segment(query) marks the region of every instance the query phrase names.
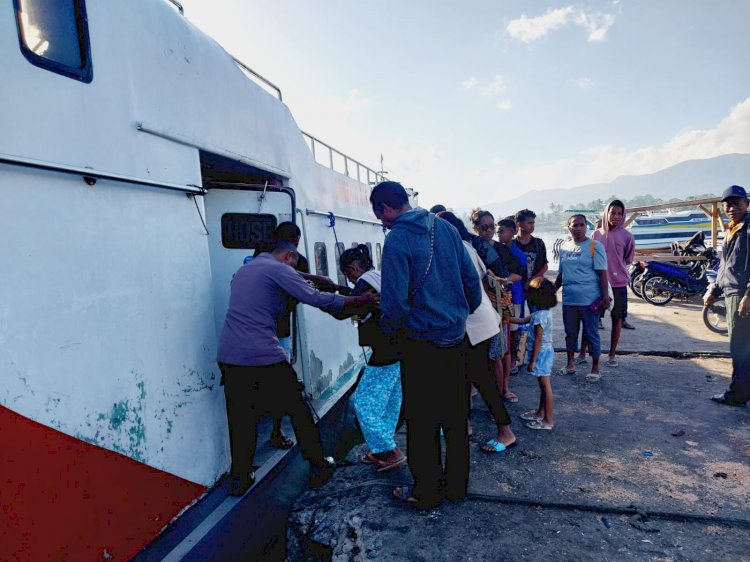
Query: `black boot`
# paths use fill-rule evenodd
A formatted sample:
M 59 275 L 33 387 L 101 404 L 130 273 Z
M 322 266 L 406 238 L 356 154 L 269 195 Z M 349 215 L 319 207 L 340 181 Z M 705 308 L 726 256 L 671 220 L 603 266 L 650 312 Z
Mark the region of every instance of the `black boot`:
M 332 475 L 336 467 L 334 459 L 331 457 L 324 457 L 320 463 L 311 463 L 310 472 L 310 486 L 313 488 L 321 487 Z
M 244 475 L 232 475 L 231 478 L 229 493 L 233 496 L 241 496 L 255 483 L 255 476 L 254 472 L 250 472 Z

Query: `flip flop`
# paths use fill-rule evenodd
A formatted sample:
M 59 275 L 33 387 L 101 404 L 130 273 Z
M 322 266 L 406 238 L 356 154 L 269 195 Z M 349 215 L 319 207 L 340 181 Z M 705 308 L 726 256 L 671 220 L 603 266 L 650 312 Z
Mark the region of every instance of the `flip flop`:
M 404 456 L 396 461 L 391 462 L 381 461 L 378 462 L 378 467 L 376 470 L 377 473 L 387 472 L 403 464 L 407 461 L 407 457 Z
M 504 400 L 510 403 L 518 403 L 519 399 L 516 395 L 510 392 L 509 392 L 502 396 Z
M 542 417 L 538 415 L 536 411 L 527 411 L 520 415 L 520 419 L 527 421 L 534 421 L 543 419 Z
M 586 358 L 580 357 L 579 357 L 575 359 L 574 363 L 577 365 L 586 364 L 587 362 Z
M 568 370 L 568 369 L 564 367 L 559 369 L 556 373 L 558 375 L 564 376 L 565 375 L 572 375 L 576 374 L 576 370 Z
M 536 421 L 531 421 L 526 424 L 526 427 L 533 430 L 552 430 L 554 426 L 543 423 L 542 420 L 534 420 Z
M 636 327 L 626 322 L 623 322 L 622 324 L 622 328 L 632 330 L 636 329 L 634 328 Z
M 585 380 L 587 382 L 596 383 L 594 382 L 599 382 L 601 378 L 601 374 L 593 373 L 589 373 L 591 374 L 586 375 Z
M 610 359 L 606 361 L 605 365 L 606 367 L 615 368 L 619 366 L 619 365 L 617 361 L 613 359 Z
M 373 455 L 372 453 L 368 452 L 360 458 L 361 462 L 367 464 L 373 464 L 377 465 L 384 461 L 382 461 Z
M 518 441 L 515 441 L 510 444 L 506 445 L 493 439 L 491 439 L 483 445 L 481 449 L 486 452 L 491 453 L 500 453 L 505 451 L 510 448 L 514 447 Z

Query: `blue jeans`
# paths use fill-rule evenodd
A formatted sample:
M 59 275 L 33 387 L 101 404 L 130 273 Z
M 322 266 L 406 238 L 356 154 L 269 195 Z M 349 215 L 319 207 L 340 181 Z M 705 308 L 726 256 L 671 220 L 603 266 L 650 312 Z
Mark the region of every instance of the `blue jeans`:
M 569 352 L 578 352 L 579 321 L 582 321 L 584 338 L 590 343 L 590 354 L 593 358 L 597 358 L 601 355 L 600 336 L 598 327 L 599 321 L 599 314 L 593 311 L 587 306 L 563 305 L 563 321 L 566 337 L 566 350 Z

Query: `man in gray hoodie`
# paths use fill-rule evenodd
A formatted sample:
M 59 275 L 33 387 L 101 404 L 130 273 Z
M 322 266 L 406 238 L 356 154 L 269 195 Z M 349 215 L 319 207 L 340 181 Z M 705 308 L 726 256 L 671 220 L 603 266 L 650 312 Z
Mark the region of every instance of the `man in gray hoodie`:
M 434 508 L 446 499 L 457 501 L 466 496 L 469 471 L 469 443 L 467 434 L 468 402 L 464 341 L 466 319 L 481 303 L 482 288 L 476 271 L 455 228 L 423 209 L 411 207 L 405 189 L 399 183 L 387 181 L 374 186 L 370 199 L 375 216 L 391 231 L 385 241 L 382 257 L 381 323 L 383 330 L 401 349 L 403 400 L 408 431 L 407 442 L 409 465 L 415 482 L 413 490 L 395 489 L 394 496 L 420 508 Z M 446 462 L 442 466 L 440 434 L 442 428 L 446 443 Z

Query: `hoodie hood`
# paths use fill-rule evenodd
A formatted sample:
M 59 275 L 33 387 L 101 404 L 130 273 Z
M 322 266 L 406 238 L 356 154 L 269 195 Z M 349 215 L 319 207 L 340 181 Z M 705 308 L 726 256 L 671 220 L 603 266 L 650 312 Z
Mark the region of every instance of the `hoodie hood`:
M 610 228 L 609 223 L 609 216 L 612 206 L 610 202 L 602 213 L 602 225 L 600 229 L 604 234 L 606 234 L 611 231 L 615 231 L 624 230 L 624 226 L 626 222 L 627 217 L 627 213 L 626 209 L 623 209 L 623 216 L 620 225 L 614 228 Z
M 392 226 L 391 230 L 401 229 L 405 229 L 414 234 L 423 234 L 429 231 L 436 217 L 424 209 L 417 207 L 406 212 L 396 218 Z

